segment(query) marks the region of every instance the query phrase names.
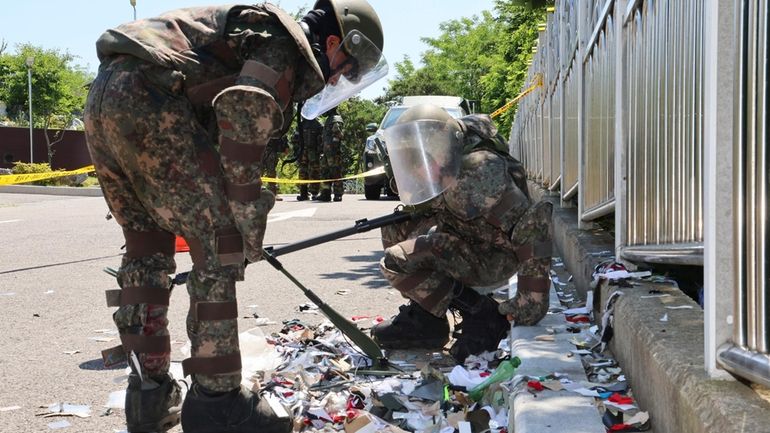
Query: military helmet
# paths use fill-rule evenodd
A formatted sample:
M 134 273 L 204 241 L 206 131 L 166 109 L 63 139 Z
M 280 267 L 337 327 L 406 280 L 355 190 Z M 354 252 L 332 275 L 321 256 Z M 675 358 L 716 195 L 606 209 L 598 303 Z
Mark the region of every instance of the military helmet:
M 431 104 L 420 104 L 412 107 L 403 112 L 401 116 L 397 120 L 396 124 L 401 124 L 413 121 L 422 120 L 434 120 L 446 122 L 453 120 L 453 117 L 444 109 L 438 106 Z
M 341 39 L 344 39 L 352 30 L 357 30 L 367 37 L 381 52 L 383 48 L 384 38 L 381 24 L 378 15 L 366 0 L 318 0 L 312 9 L 320 9 L 324 5 L 330 5 L 335 14 L 341 33 Z

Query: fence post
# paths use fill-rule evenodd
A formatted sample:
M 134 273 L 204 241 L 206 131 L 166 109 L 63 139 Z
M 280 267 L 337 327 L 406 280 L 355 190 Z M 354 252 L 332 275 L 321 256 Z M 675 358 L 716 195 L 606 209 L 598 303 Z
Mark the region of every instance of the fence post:
M 704 347 L 705 368 L 709 375 L 715 378 L 728 376 L 717 364 L 717 350 L 722 344 L 731 340 L 734 323 L 733 310 L 734 302 L 733 297 L 735 268 L 733 251 L 736 244 L 732 228 L 735 224 L 733 204 L 733 158 L 734 98 L 740 98 L 731 84 L 735 76 L 736 54 L 734 48 L 736 37 L 736 20 L 735 7 L 744 0 L 729 2 L 716 0 L 706 0 L 703 4 L 705 8 L 704 23 L 704 213 Z

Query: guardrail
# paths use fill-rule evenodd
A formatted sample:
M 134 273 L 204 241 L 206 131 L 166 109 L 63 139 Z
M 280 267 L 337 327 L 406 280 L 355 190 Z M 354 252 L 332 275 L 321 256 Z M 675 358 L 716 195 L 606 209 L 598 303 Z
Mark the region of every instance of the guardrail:
M 524 98 L 515 117 L 510 140 L 511 153 L 521 159 L 533 180 L 558 194 L 565 204 L 576 204 L 582 225 L 614 212 L 616 227 L 616 256 L 632 262 L 703 265 L 705 253 L 705 357 L 706 369 L 716 377 L 725 370 L 770 387 L 770 203 L 770 137 L 767 130 L 769 92 L 770 0 L 612 0 L 556 1 L 556 10 L 541 33 L 529 74 L 530 81 L 543 72 L 544 87 Z M 704 232 L 709 236 L 704 251 Z
M 770 198 L 768 170 L 769 166 L 767 116 L 768 90 L 767 83 L 770 76 L 768 69 L 768 0 L 736 0 L 738 15 L 735 46 L 737 51 L 734 84 L 733 151 L 732 206 L 734 217 L 734 263 L 733 284 L 735 288 L 732 315 L 726 317 L 733 323 L 732 341 L 723 342 L 718 349 L 719 365 L 727 370 L 770 387 L 770 322 L 770 306 L 767 292 L 770 274 L 767 263 L 770 256 L 768 206 Z
M 576 203 L 583 224 L 614 213 L 623 224 L 616 228 L 619 255 L 628 261 L 703 265 L 703 181 L 702 177 L 703 95 L 703 46 L 704 0 L 596 0 L 579 2 L 559 1 L 539 37 L 538 49 L 529 71 L 530 81 L 541 72 L 546 77 L 542 91 L 528 95 L 520 106 L 514 121 L 510 143 L 512 155 L 521 157 L 532 179 L 552 191 L 558 191 L 563 201 Z

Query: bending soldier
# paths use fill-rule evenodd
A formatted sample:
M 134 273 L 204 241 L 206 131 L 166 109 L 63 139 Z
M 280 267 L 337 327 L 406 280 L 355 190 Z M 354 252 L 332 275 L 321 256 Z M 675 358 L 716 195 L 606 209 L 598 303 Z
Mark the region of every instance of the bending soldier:
M 111 304 L 119 307 L 113 316 L 125 350 L 132 359 L 125 406 L 128 432 L 165 431 L 180 420 L 180 387 L 169 374 L 170 346 L 167 316 L 171 281 L 168 275 L 175 272 L 174 251 L 175 233 L 186 238 L 194 265 L 186 286 L 191 300 L 186 326 L 191 343 L 191 357 L 182 363 L 186 375 L 192 375 L 192 385 L 181 408 L 181 420 L 184 432 L 291 432 L 292 416 L 279 416 L 259 393 L 242 388 L 235 283 L 244 276 L 244 261 L 260 260 L 267 215 L 274 204 L 274 195 L 261 187 L 261 158 L 270 137 L 277 136 L 285 118 L 292 116 L 294 102 L 304 101 L 302 116 L 313 119 L 386 74 L 387 67 L 381 55 L 383 36 L 378 16 L 365 0 L 319 0 L 299 22 L 272 4 L 200 7 L 175 10 L 155 18 L 131 22 L 105 32 L 96 43 L 101 68 L 89 91 L 85 112 L 87 144 L 109 208 L 124 231 L 126 249 L 117 278 L 121 291 Z
M 343 177 L 342 157 L 341 153 L 343 120 L 335 108 L 327 113 L 323 131 L 323 154 L 321 160 L 321 176 L 325 179 L 338 179 Z M 321 186 L 321 190 L 319 198 L 320 201 L 328 201 L 332 200 L 332 192 L 335 203 L 341 201 L 344 191 L 344 184 L 342 180 L 331 182 L 331 185 L 325 183 Z
M 442 347 L 449 341 L 449 325 L 446 315 L 448 309 L 458 310 L 462 319 L 457 340 L 449 351 L 461 363 L 469 355 L 495 349 L 509 329 L 509 320 L 519 325 L 534 325 L 547 313 L 548 303 L 551 234 L 550 229 L 551 204 L 546 202 L 531 204 L 522 165 L 508 154 L 505 144 L 488 116 L 472 115 L 455 120 L 441 107 L 426 104 L 409 108 L 386 133 L 390 158 L 401 199 L 408 205 L 414 205 L 423 217 L 381 229 L 385 254 L 380 263 L 381 270 L 392 285 L 411 301 L 402 307 L 395 317 L 372 328 L 373 337 L 384 347 L 392 349 Z M 500 305 L 478 290 L 501 288 L 518 271 L 518 292 L 514 298 Z

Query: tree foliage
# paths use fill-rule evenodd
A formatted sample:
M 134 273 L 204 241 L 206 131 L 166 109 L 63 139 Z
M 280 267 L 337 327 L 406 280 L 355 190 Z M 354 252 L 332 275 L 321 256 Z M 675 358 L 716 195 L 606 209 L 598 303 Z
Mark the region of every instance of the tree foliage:
M 87 84 L 93 77 L 83 68 L 74 64 L 75 57 L 67 52 L 53 49 L 45 49 L 28 44 L 23 44 L 16 47 L 16 53 L 0 52 L 0 99 L 7 104 L 8 116 L 20 125 L 28 125 L 29 106 L 27 58 L 33 57 L 34 61 L 31 71 L 32 93 L 32 108 L 33 126 L 47 130 L 51 128 L 66 128 L 75 119 L 82 116 L 87 94 Z M 51 153 L 50 147 L 57 139 L 46 135 L 49 147 L 49 158 Z
M 489 113 L 495 110 L 519 94 L 526 78 L 528 63 L 532 56 L 532 49 L 537 41 L 537 24 L 545 21 L 545 8 L 541 5 L 534 8 L 513 0 L 497 0 L 494 13 L 485 10 L 480 16 L 465 17 L 445 22 L 440 25 L 441 34 L 435 38 L 422 39 L 430 48 L 421 55 L 419 68 L 407 57 L 395 64 L 397 77 L 389 82 L 389 86 L 381 101 L 387 101 L 400 96 L 415 95 L 454 95 L 478 102 L 479 111 Z M 510 110 L 496 120 L 501 133 L 508 135 L 514 110 Z
M 378 123 L 383 117 L 387 110 L 387 106 L 368 100 L 355 97 L 340 104 L 338 108 L 338 114 L 342 116 L 344 122 L 343 127 L 343 137 L 342 141 L 343 149 L 342 153 L 343 157 L 343 163 L 347 170 L 346 173 L 355 173 L 359 171 L 360 165 L 360 160 L 366 140 L 370 133 L 366 132 L 365 128 L 368 123 Z

